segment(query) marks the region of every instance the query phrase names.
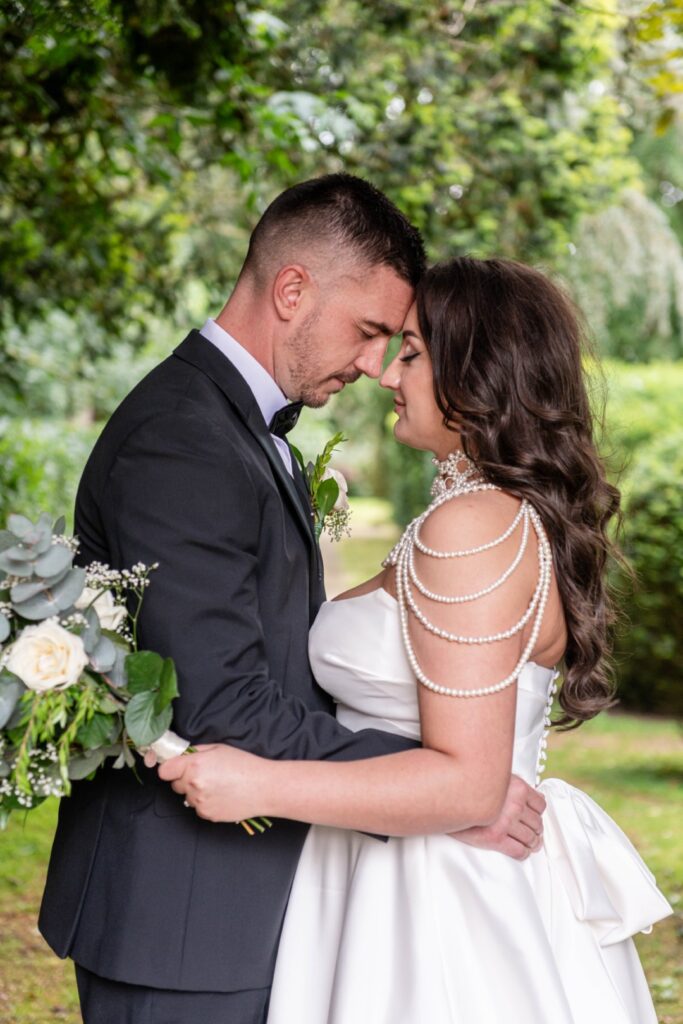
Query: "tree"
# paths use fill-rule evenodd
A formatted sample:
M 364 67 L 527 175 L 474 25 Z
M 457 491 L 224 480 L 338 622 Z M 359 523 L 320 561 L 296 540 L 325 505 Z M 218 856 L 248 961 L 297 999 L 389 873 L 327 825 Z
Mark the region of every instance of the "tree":
M 126 0 L 31 0 L 3 0 L 0 10 L 0 274 L 9 318 L 25 323 L 55 306 L 68 312 L 87 311 L 115 335 L 121 324 L 151 307 L 173 309 L 186 269 L 178 241 L 196 208 L 190 193 L 197 172 L 208 166 L 229 168 L 243 198 L 249 199 L 249 182 L 273 164 L 279 171 L 291 169 L 286 153 L 296 144 L 287 119 L 263 103 L 269 91 L 259 82 L 268 69 L 271 51 L 281 29 L 280 23 L 246 3 L 205 4 L 199 0 Z
M 86 308 L 112 331 L 126 318 L 149 306 L 172 308 L 183 277 L 201 272 L 211 284 L 223 278 L 236 256 L 223 224 L 248 225 L 271 194 L 302 175 L 340 167 L 364 173 L 395 197 L 421 226 L 434 248 L 472 247 L 546 258 L 562 245 L 577 213 L 602 201 L 636 173 L 626 156 L 630 140 L 613 97 L 590 92 L 595 75 L 608 75 L 614 32 L 608 16 L 539 0 L 492 0 L 488 4 L 394 0 L 369 5 L 352 0 L 268 0 L 261 8 L 246 0 L 210 6 L 198 0 L 92 0 L 76 3 L 72 0 L 3 0 L 0 27 L 0 172 L 3 182 L 0 227 L 4 242 L 0 273 L 11 316 L 28 320 L 54 304 L 67 311 Z M 207 266 L 204 244 L 217 256 L 208 227 L 215 229 L 224 251 Z

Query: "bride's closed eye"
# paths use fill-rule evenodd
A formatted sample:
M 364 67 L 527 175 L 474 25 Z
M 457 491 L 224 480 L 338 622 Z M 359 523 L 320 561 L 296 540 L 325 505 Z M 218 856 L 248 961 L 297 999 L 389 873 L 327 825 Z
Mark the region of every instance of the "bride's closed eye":
M 417 352 L 413 352 L 400 357 L 399 357 L 401 362 L 406 363 L 411 361 L 417 357 L 421 353 Z

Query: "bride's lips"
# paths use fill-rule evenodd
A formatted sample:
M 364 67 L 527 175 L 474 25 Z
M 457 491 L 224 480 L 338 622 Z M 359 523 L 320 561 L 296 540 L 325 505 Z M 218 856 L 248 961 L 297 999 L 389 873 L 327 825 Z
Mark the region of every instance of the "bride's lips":
M 399 401 L 395 399 L 394 402 L 394 412 L 398 415 L 400 415 L 401 411 L 405 406 L 405 403 Z

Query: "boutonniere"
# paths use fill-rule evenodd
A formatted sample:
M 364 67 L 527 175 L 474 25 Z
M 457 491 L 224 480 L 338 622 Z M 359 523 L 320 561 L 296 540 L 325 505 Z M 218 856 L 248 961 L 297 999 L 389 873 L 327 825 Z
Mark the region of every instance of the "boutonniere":
M 329 466 L 332 456 L 339 445 L 347 440 L 340 431 L 327 442 L 322 452 L 312 461 L 306 462 L 301 453 L 294 445 L 290 446 L 303 472 L 308 488 L 314 520 L 314 531 L 318 540 L 325 529 L 333 540 L 338 541 L 345 535 L 350 535 L 349 523 L 351 514 L 347 493 L 348 486 L 343 474 Z

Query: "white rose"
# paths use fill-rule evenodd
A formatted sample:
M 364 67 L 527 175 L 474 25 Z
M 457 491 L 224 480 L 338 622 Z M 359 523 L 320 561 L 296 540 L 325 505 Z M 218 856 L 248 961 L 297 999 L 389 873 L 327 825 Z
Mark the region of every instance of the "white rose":
M 8 670 L 18 676 L 29 689 L 39 692 L 65 688 L 77 682 L 89 660 L 80 637 L 68 632 L 53 618 L 36 625 L 26 627 L 11 647 L 7 665 Z
M 111 591 L 98 592 L 95 588 L 86 587 L 74 605 L 76 609 L 82 610 L 91 605 L 97 614 L 102 628 L 106 630 L 116 631 L 126 618 L 127 612 L 125 607 L 116 603 Z
M 333 507 L 335 511 L 344 511 L 349 509 L 348 490 L 348 485 L 346 480 L 342 473 L 328 466 L 323 475 L 323 480 L 332 479 L 338 484 L 339 490 L 339 495 Z

